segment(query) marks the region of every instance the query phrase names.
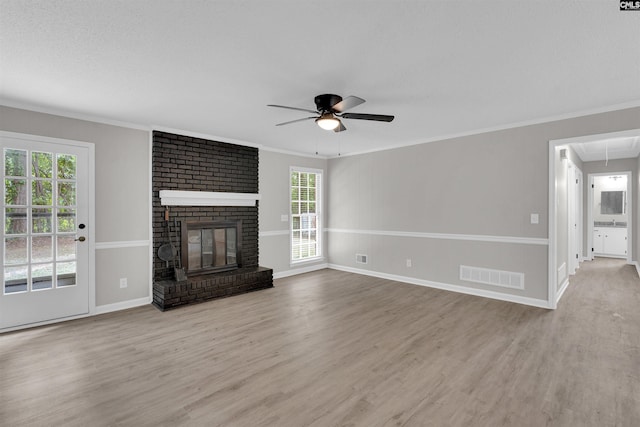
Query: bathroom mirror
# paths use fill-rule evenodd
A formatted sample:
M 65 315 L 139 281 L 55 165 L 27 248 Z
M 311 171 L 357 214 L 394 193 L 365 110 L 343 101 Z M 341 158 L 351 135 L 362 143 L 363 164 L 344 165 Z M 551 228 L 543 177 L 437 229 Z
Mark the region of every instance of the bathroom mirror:
M 625 213 L 626 197 L 625 191 L 601 191 L 601 214 L 607 214 L 612 215 Z

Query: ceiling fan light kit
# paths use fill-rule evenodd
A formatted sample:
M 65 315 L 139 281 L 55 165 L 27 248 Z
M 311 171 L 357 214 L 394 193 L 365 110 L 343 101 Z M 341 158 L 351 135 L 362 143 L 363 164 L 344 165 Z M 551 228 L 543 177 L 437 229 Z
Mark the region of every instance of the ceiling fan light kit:
M 391 115 L 385 115 L 358 113 L 348 113 L 345 111 L 366 102 L 364 99 L 354 96 L 349 96 L 343 99 L 341 96 L 333 94 L 323 94 L 315 97 L 316 111 L 308 109 L 270 104 L 267 106 L 318 114 L 318 116 L 309 117 L 276 124 L 276 126 L 280 126 L 307 120 L 314 119 L 318 126 L 325 130 L 332 130 L 335 132 L 341 132 L 346 130 L 346 128 L 340 119 L 351 119 L 375 121 L 386 122 L 391 122 L 395 117 Z
M 331 113 L 325 113 L 320 117 L 315 119 L 318 126 L 325 130 L 334 130 L 340 125 L 340 121 L 334 117 Z

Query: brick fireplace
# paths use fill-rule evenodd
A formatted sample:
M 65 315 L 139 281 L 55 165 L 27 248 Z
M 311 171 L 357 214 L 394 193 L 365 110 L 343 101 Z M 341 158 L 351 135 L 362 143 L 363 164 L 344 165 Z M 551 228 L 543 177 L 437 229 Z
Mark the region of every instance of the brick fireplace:
M 153 131 L 153 246 L 154 250 L 153 271 L 154 282 L 153 304 L 162 310 L 184 305 L 272 287 L 272 270 L 258 266 L 258 201 L 246 206 L 233 206 L 233 201 L 226 205 L 210 205 L 197 199 L 192 202 L 167 202 L 167 198 L 160 199 L 161 193 L 186 193 L 198 196 L 213 194 L 218 196 L 232 193 L 239 196 L 258 193 L 258 149 L 254 148 L 162 132 Z M 170 242 L 174 245 L 178 262 L 188 269 L 186 280 L 176 281 L 173 262 L 164 262 L 158 255 L 159 246 Z M 193 248 L 190 254 L 189 245 Z

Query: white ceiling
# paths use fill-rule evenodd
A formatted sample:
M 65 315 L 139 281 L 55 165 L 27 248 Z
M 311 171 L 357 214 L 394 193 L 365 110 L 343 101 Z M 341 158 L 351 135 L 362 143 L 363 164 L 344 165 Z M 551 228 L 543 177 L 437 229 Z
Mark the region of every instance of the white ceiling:
M 614 138 L 590 142 L 580 143 L 576 143 L 570 144 L 574 149 L 582 161 L 587 162 L 611 159 L 637 158 L 640 154 L 640 135 L 631 137 Z
M 102 1 L 0 0 L 0 103 L 145 125 L 156 125 L 286 150 L 332 156 L 424 142 L 442 137 L 618 106 L 640 106 L 640 13 L 620 11 L 616 0 L 577 1 L 311 1 Z M 394 123 L 345 120 L 348 132 L 334 133 L 321 130 L 311 121 L 276 128 L 274 124 L 303 117 L 306 113 L 265 107 L 272 103 L 314 109 L 313 96 L 323 93 L 356 95 L 368 101 L 351 111 L 396 115 Z

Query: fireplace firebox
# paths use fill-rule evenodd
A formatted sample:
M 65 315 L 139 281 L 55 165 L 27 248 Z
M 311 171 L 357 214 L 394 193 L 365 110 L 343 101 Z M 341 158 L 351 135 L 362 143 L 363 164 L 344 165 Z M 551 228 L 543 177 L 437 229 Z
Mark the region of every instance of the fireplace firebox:
M 197 222 L 187 221 L 181 221 L 181 261 L 186 270 L 187 274 L 202 274 L 232 270 L 242 267 L 241 257 L 242 247 L 242 226 L 241 221 L 201 221 Z

